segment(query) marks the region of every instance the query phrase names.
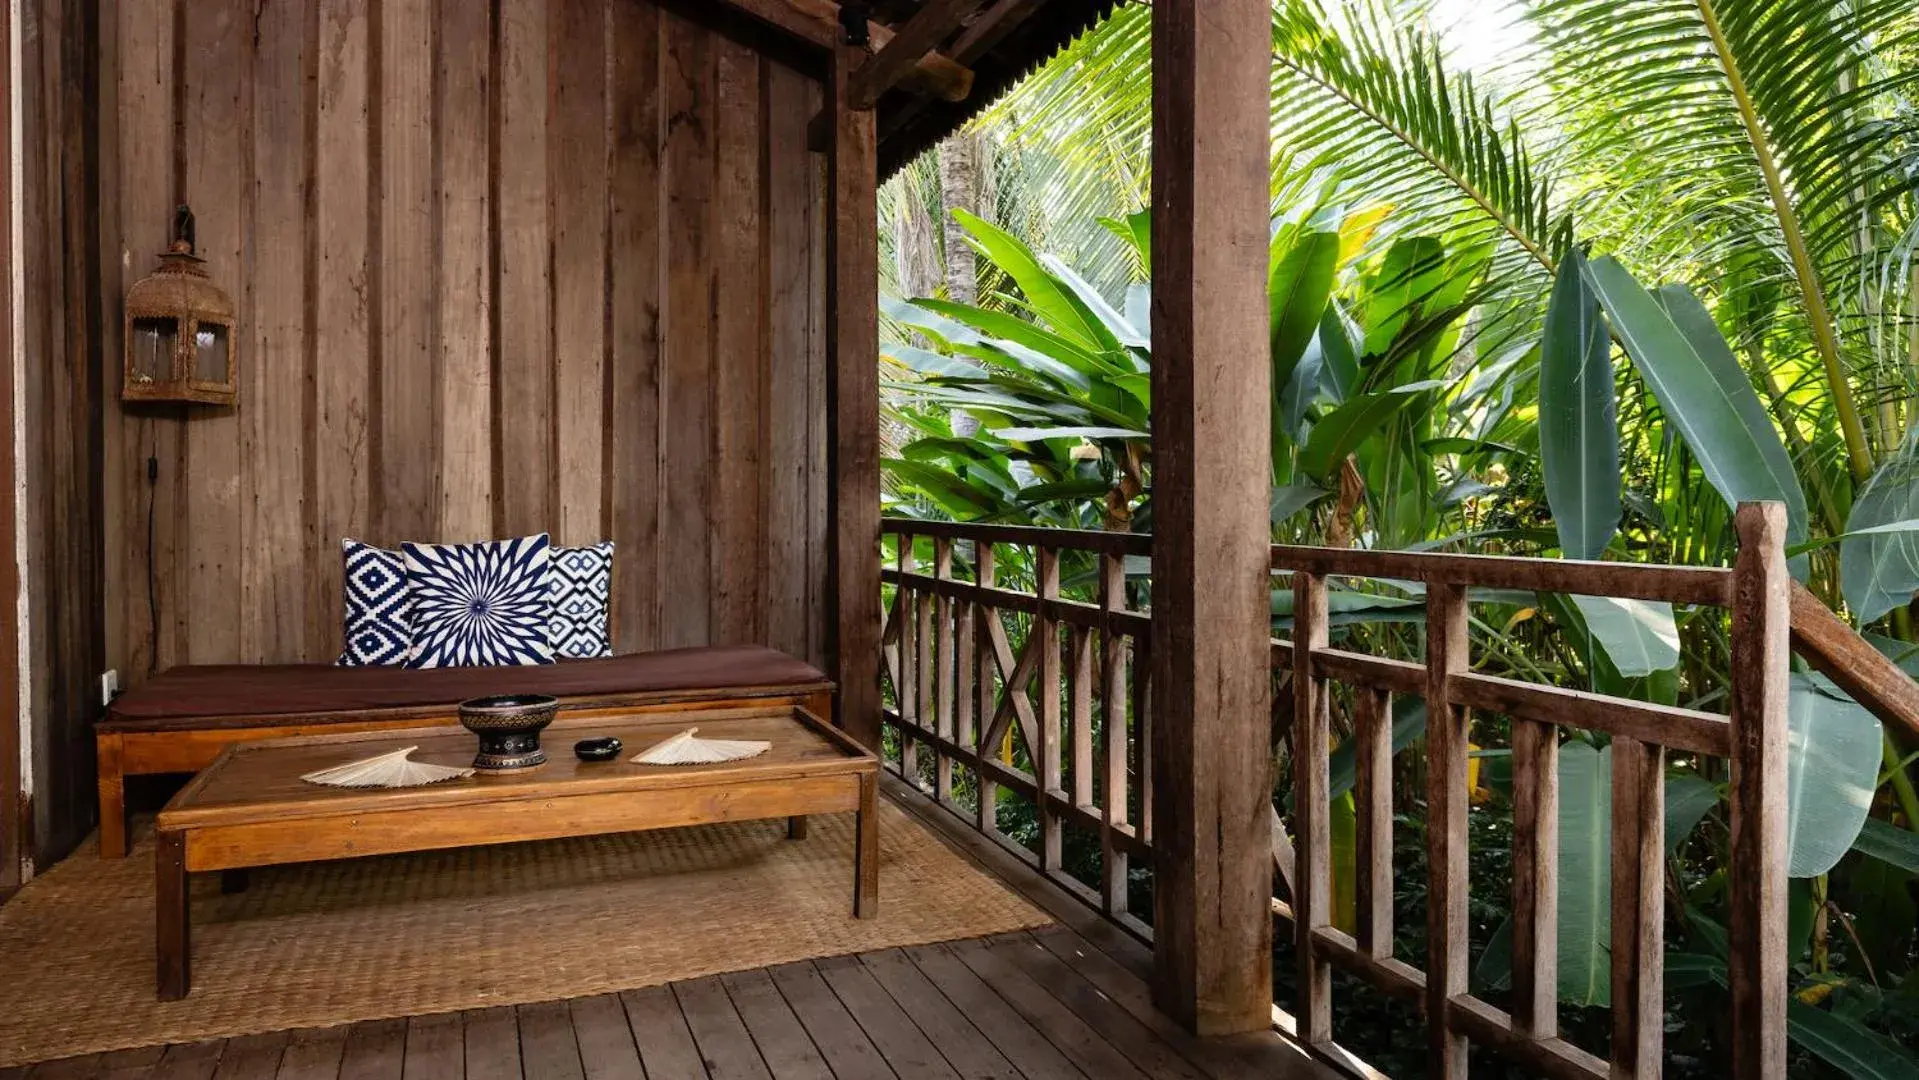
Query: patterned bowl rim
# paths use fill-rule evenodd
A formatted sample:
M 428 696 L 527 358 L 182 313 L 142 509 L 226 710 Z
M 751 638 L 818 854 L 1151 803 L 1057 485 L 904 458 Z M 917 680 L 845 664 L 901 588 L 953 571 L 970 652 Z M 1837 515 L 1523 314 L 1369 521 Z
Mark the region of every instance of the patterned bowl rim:
M 557 708 L 558 699 L 550 695 L 538 694 L 502 694 L 478 697 L 461 702 L 459 708 L 462 713 L 484 714 L 530 712 L 539 710 Z

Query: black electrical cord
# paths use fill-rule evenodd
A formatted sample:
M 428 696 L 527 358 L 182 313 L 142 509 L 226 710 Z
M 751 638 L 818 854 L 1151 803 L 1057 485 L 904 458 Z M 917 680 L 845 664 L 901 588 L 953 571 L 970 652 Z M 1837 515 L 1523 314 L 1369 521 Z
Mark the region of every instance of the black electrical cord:
M 156 455 L 150 455 L 147 461 L 147 476 L 149 483 L 149 494 L 146 533 L 147 595 L 152 641 L 149 657 L 148 675 L 157 673 L 159 635 L 159 611 L 157 597 L 157 570 L 155 564 L 155 511 L 157 500 L 157 485 L 159 473 L 159 463 Z

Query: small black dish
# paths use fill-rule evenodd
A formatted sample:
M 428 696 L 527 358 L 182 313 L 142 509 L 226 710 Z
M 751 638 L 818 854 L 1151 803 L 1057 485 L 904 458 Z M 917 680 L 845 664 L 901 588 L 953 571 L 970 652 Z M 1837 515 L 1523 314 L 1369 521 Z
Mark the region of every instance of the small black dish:
M 579 759 L 590 762 L 601 762 L 613 760 L 620 753 L 623 743 L 616 737 L 597 737 L 581 740 L 575 744 L 574 751 Z

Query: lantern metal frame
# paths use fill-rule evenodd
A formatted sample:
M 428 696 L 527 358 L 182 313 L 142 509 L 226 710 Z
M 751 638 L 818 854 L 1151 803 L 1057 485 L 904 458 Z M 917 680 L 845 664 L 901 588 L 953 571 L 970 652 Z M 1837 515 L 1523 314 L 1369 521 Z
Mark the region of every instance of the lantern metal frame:
M 237 399 L 237 342 L 236 309 L 230 297 L 210 280 L 204 260 L 194 253 L 192 210 L 182 205 L 176 216 L 173 240 L 153 272 L 130 287 L 124 300 L 122 401 L 233 406 Z M 165 373 L 150 372 L 137 362 L 136 326 L 146 321 L 172 322 L 174 335 Z M 224 333 L 223 380 L 201 379 L 199 368 L 200 336 L 204 328 L 216 328 Z

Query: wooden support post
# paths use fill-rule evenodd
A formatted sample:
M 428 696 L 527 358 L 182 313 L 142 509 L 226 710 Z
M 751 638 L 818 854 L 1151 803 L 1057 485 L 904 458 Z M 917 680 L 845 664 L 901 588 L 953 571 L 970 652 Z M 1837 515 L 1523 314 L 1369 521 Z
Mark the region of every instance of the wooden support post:
M 1615 1078 L 1656 1078 L 1661 1075 L 1664 1019 L 1663 978 L 1664 850 L 1664 748 L 1629 738 L 1615 737 L 1612 743 L 1611 922 L 1611 1075 Z
M 976 617 L 975 688 L 977 696 L 976 713 L 977 719 L 975 751 L 980 761 L 996 760 L 997 747 L 992 745 L 992 731 L 999 701 L 996 685 L 997 664 L 993 645 L 994 633 L 1001 625 L 998 609 L 981 604 Z M 978 778 L 976 827 L 989 836 L 997 834 L 997 799 L 999 788 L 982 769 Z M 996 585 L 996 566 L 995 551 L 990 541 L 979 541 L 976 545 L 975 561 L 977 582 L 984 589 Z
M 1380 959 L 1390 958 L 1394 952 L 1392 768 L 1393 763 L 1391 695 L 1375 688 L 1358 686 L 1355 691 L 1356 784 L 1356 928 L 1359 945 L 1366 955 Z
M 1331 967 L 1317 955 L 1313 931 L 1332 926 L 1329 801 L 1330 709 L 1325 683 L 1314 671 L 1312 650 L 1326 647 L 1329 641 L 1326 582 L 1322 576 L 1302 572 L 1293 574 L 1294 604 L 1294 649 L 1292 680 L 1295 697 L 1293 731 L 1296 854 L 1293 900 L 1298 992 L 1295 1008 L 1299 1037 L 1310 1046 L 1331 1045 Z
M 1429 1038 L 1428 1069 L 1434 1080 L 1465 1080 L 1468 1071 L 1466 1037 L 1457 1033 L 1451 1017 L 1451 999 L 1468 991 L 1469 940 L 1468 935 L 1468 711 L 1452 702 L 1448 676 L 1469 669 L 1468 607 L 1463 586 L 1430 584 L 1427 593 L 1427 751 L 1428 949 L 1426 980 L 1426 1020 Z
M 1541 1040 L 1557 1036 L 1557 913 L 1558 731 L 1553 726 L 1517 719 L 1512 723 L 1513 875 L 1514 896 L 1512 954 L 1513 1017 L 1516 1030 Z
M 1126 639 L 1110 627 L 1101 631 L 1102 721 L 1100 756 L 1102 815 L 1102 906 L 1109 919 L 1128 911 L 1129 862 L 1127 854 L 1119 848 L 1114 829 L 1129 822 L 1129 764 L 1127 650 Z M 1099 602 L 1106 612 L 1124 612 L 1127 606 L 1123 555 L 1101 555 Z
M 1732 1077 L 1738 1080 L 1784 1076 L 1786 1071 L 1787 933 L 1787 714 L 1790 637 L 1790 581 L 1784 551 L 1787 518 L 1781 503 L 1743 504 L 1735 511 L 1739 548 L 1735 564 L 1731 619 L 1729 720 L 1731 728 L 1729 978 L 1731 993 Z
M 1155 999 L 1162 1010 L 1203 1036 L 1266 1029 L 1271 1025 L 1271 838 L 1269 549 L 1270 411 L 1266 285 L 1269 242 L 1270 0 L 1161 0 L 1153 6 L 1153 417 L 1156 456 L 1151 659 L 1155 838 Z
M 828 256 L 830 477 L 831 542 L 829 568 L 833 600 L 833 673 L 839 688 L 839 724 L 853 737 L 875 751 L 880 747 L 880 487 L 879 482 L 877 148 L 874 114 L 847 107 L 850 79 L 866 55 L 859 49 L 841 44 L 834 51 L 826 92 L 834 120 L 828 159 Z

